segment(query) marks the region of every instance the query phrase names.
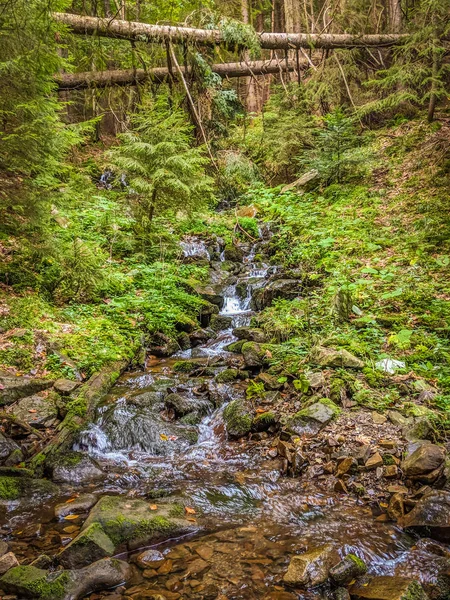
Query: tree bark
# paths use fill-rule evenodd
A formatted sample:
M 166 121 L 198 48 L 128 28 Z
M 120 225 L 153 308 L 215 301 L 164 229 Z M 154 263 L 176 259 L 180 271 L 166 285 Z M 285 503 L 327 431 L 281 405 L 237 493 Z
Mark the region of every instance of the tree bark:
M 137 81 L 142 83 L 149 81 L 156 83 L 165 83 L 170 76 L 169 69 L 162 67 L 148 70 L 138 69 L 96 71 L 77 73 L 60 73 L 54 77 L 60 90 L 81 89 L 92 87 L 102 88 L 115 85 L 119 86 L 134 85 Z M 223 77 L 233 78 L 247 76 L 251 73 L 258 75 L 274 73 L 279 73 L 280 69 L 286 70 L 286 62 L 279 63 L 273 59 L 266 61 L 255 61 L 236 63 L 227 63 L 212 65 L 212 71 Z M 296 65 L 292 62 L 288 64 L 289 71 L 293 71 Z M 308 61 L 302 61 L 303 67 L 308 68 Z M 177 71 L 172 73 L 174 78 L 178 77 Z M 183 73 L 186 73 L 185 67 L 180 67 Z
M 402 29 L 402 17 L 401 0 L 389 0 L 389 24 L 390 30 L 394 33 L 400 33 Z
M 168 38 L 172 43 L 193 42 L 206 45 L 226 44 L 222 34 L 219 30 L 208 30 L 183 27 L 162 26 L 121 20 L 114 20 L 63 13 L 53 13 L 54 19 L 70 28 L 73 34 L 85 34 L 145 42 L 159 42 Z M 318 34 L 296 33 L 265 33 L 258 35 L 262 49 L 280 49 L 289 50 L 295 48 L 325 48 L 323 49 L 366 47 L 387 47 L 401 44 L 408 38 L 408 34 Z M 450 39 L 449 35 L 442 39 Z

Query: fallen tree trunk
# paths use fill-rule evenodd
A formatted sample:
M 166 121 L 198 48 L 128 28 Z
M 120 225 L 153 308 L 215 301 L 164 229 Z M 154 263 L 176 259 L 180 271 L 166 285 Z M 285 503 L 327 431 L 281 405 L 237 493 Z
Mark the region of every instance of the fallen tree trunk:
M 173 43 L 194 42 L 207 45 L 227 44 L 220 30 L 211 30 L 150 24 L 113 19 L 84 16 L 66 13 L 52 13 L 55 20 L 69 27 L 72 33 L 93 35 L 137 41 L 148 42 L 159 42 L 164 39 Z M 409 36 L 405 34 L 318 34 L 296 33 L 259 33 L 260 46 L 265 49 L 320 48 L 328 49 L 339 48 L 370 47 L 387 47 L 402 44 Z
M 169 76 L 179 78 L 178 72 L 169 73 L 169 69 L 162 67 L 147 70 L 141 69 L 94 71 L 69 74 L 61 73 L 55 76 L 55 80 L 60 90 L 81 89 L 92 87 L 102 88 L 115 85 L 124 86 L 149 81 L 157 83 L 162 83 L 168 80 Z M 296 66 L 293 61 L 288 64 L 284 61 L 272 60 L 268 61 L 254 61 L 235 63 L 212 64 L 212 71 L 224 78 L 227 77 L 232 78 L 256 75 L 270 74 L 295 70 Z M 308 68 L 309 64 L 306 60 L 301 62 L 301 67 Z M 183 74 L 187 71 L 180 67 Z

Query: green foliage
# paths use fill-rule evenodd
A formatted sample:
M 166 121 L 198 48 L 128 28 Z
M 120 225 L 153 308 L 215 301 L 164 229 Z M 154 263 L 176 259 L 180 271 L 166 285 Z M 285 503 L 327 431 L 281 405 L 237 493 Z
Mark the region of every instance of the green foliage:
M 225 200 L 233 202 L 243 195 L 249 188 L 257 183 L 260 179 L 259 171 L 254 163 L 242 153 L 234 151 L 227 151 L 219 154 L 219 159 L 220 175 L 218 181 L 220 195 Z
M 250 235 L 252 238 L 257 239 L 259 238 L 260 234 L 258 223 L 256 219 L 249 217 L 238 217 L 238 223 L 241 229 Z M 245 235 L 241 237 L 246 237 Z M 240 233 L 238 230 L 238 234 Z
M 230 18 L 222 18 L 219 23 L 219 28 L 225 41 L 230 48 L 234 50 L 245 49 L 249 50 L 250 57 L 254 59 L 259 57 L 261 49 L 258 36 L 253 27 L 252 26 Z
M 193 146 L 192 127 L 188 125 L 184 113 L 179 109 L 173 109 L 170 113 L 165 98 L 160 99 L 143 107 L 142 112 L 133 116 L 133 130 L 121 135 L 121 145 L 111 150 L 110 154 L 111 162 L 119 178 L 125 173 L 127 181 L 127 197 L 137 223 L 138 234 L 144 243 L 151 227 L 154 215 L 180 210 L 187 212 L 203 207 L 212 199 L 212 180 L 205 174 L 205 168 L 208 163 L 202 148 Z
M 261 398 L 264 394 L 265 390 L 264 383 L 251 380 L 246 390 L 246 397 L 251 400 L 255 398 Z
M 292 300 L 276 299 L 271 306 L 266 308 L 259 314 L 254 319 L 255 324 L 263 329 L 268 339 L 273 339 L 278 342 L 283 342 L 306 331 L 308 326 L 307 317 L 307 301 L 298 299 Z

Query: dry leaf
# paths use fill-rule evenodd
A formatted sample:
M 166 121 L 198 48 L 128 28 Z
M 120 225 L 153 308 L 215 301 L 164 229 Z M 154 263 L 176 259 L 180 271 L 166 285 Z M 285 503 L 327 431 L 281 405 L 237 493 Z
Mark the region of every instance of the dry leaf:
M 186 520 L 190 522 L 196 523 L 197 522 L 195 518 L 191 517 L 187 517 Z
M 68 515 L 64 517 L 66 521 L 67 520 L 74 520 L 79 518 L 79 515 L 73 514 L 69 515 Z
M 185 508 L 185 512 L 188 514 L 192 514 L 192 515 L 196 514 L 196 513 L 195 509 L 186 506 Z
M 166 434 L 160 433 L 160 439 L 164 441 L 167 441 L 168 440 L 168 436 Z
M 71 498 L 67 500 L 66 499 L 66 503 L 71 503 L 75 501 L 75 498 Z
M 159 507 L 155 504 L 151 504 L 150 506 L 149 504 L 150 510 L 157 510 L 158 508 Z
M 28 412 L 31 413 L 37 413 L 37 410 L 35 409 L 29 409 Z

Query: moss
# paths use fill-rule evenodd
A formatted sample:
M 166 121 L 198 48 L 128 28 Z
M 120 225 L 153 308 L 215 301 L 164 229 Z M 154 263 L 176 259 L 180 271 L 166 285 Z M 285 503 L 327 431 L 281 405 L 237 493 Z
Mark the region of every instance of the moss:
M 22 492 L 21 483 L 17 478 L 4 476 L 6 477 L 0 477 L 0 499 L 8 501 L 15 500 L 20 497 Z
M 174 505 L 170 508 L 169 515 L 171 517 L 176 518 L 180 518 L 184 517 L 185 510 L 183 506 L 179 504 L 172 504 Z
M 74 452 L 64 452 L 58 453 L 54 460 L 54 462 L 59 464 L 63 466 L 72 467 L 77 465 L 83 460 L 84 456 L 82 453 L 73 451 Z
M 240 353 L 242 349 L 242 347 L 246 342 L 246 340 L 239 340 L 239 341 L 231 343 L 224 347 L 225 350 L 229 352 L 236 353 Z
M 272 411 L 268 411 L 258 415 L 253 419 L 252 426 L 252 430 L 257 431 L 263 431 L 267 430 L 270 426 L 275 425 L 278 421 L 277 416 Z
M 384 466 L 385 465 L 395 465 L 396 463 L 395 459 L 394 458 L 391 454 L 384 454 L 382 457 Z
M 173 371 L 180 373 L 184 373 L 189 374 L 198 369 L 200 365 L 197 363 L 193 361 L 178 361 L 174 363 L 173 367 Z
M 230 382 L 236 380 L 239 376 L 239 371 L 236 369 L 224 369 L 226 370 L 220 372 L 216 377 L 216 381 L 219 383 L 225 383 Z
M 71 580 L 68 572 L 62 572 L 58 575 L 52 574 L 51 581 L 47 576 L 47 572 L 28 565 L 24 566 L 13 567 L 0 579 L 0 585 L 6 589 L 23 593 L 27 592 L 40 600 L 58 600 L 63 599 L 66 595 L 67 587 Z
M 232 400 L 226 407 L 223 413 L 225 423 L 228 434 L 232 437 L 241 437 L 250 432 L 252 424 L 252 418 L 250 415 L 249 411 L 242 401 L 238 400 Z

